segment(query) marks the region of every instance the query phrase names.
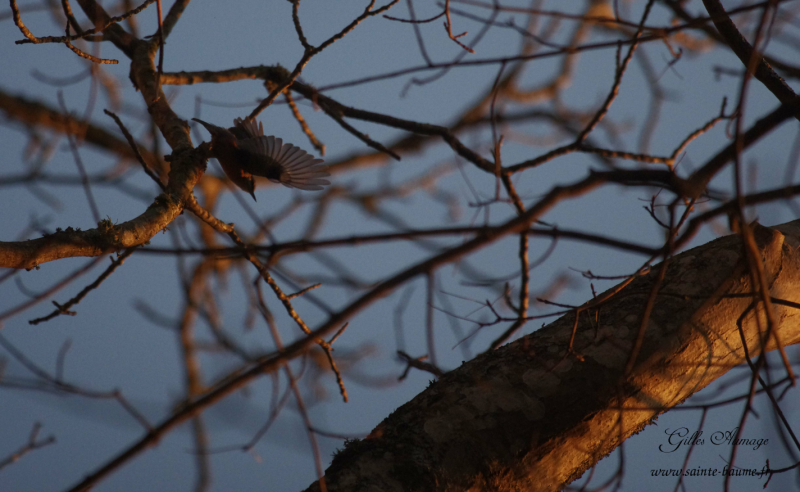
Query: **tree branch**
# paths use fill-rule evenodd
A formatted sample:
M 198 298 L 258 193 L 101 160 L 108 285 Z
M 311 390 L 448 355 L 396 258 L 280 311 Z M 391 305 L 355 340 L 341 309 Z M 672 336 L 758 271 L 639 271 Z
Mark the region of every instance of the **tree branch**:
M 671 258 L 636 362 L 628 376 L 624 372 L 644 303 L 657 276 L 658 268 L 632 282 L 601 307 L 600 326 L 593 325 L 594 313 L 578 320 L 573 356 L 568 347 L 576 317 L 570 313 L 539 331 L 473 360 L 448 373 L 377 426 L 365 440 L 350 442 L 334 459 L 325 476 L 328 491 L 383 490 L 557 491 L 569 483 L 630 436 L 746 359 L 736 321 L 754 300 L 749 275 L 742 259 L 739 238 L 730 235 Z M 770 229 L 756 225 L 756 236 L 773 297 L 788 300 L 775 308 L 782 322 L 777 329 L 784 344 L 800 343 L 800 312 L 797 308 L 800 273 L 800 223 L 794 222 Z M 753 315 L 743 322 L 746 346 L 752 356 L 776 348 L 770 339 L 766 347 L 759 346 L 760 334 Z M 320 490 L 315 482 L 307 491 Z

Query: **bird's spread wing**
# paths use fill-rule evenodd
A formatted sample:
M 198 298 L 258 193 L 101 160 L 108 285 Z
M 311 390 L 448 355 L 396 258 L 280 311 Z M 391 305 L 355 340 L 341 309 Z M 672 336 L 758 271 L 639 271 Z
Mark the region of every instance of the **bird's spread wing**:
M 248 167 L 247 171 L 254 175 L 263 176 L 291 188 L 296 188 L 304 190 L 322 190 L 324 186 L 331 183 L 324 178 L 331 175 L 325 171 L 322 159 L 317 159 L 303 150 L 291 144 L 283 144 L 282 139 L 271 136 L 260 136 L 255 138 L 246 139 L 238 144 L 241 149 L 251 152 L 254 156 L 254 161 Z
M 242 129 L 246 133 L 248 138 L 257 138 L 264 135 L 263 124 L 262 122 L 255 123 L 257 121 L 249 119 L 245 120 L 241 118 L 235 118 L 234 121 L 234 126 Z

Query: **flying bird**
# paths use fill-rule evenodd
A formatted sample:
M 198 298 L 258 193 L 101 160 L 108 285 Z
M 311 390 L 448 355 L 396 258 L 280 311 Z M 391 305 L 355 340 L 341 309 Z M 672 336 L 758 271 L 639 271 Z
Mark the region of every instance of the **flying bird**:
M 254 176 L 261 176 L 290 188 L 305 190 L 322 190 L 324 186 L 331 183 L 324 178 L 330 176 L 322 164 L 324 160 L 315 158 L 300 148 L 288 143 L 284 144 L 281 138 L 264 135 L 263 123 L 235 118 L 233 127 L 227 129 L 208 123 L 197 118 L 192 119 L 203 125 L 211 134 L 210 155 L 219 161 L 225 173 L 231 181 L 254 198 L 255 181 Z

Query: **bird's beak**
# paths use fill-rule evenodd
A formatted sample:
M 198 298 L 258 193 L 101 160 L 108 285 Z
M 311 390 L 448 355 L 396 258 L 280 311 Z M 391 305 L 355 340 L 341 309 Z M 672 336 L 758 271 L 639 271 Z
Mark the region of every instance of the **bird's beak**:
M 197 118 L 192 118 L 192 120 L 197 122 L 201 124 L 213 135 L 218 133 L 222 129 L 221 128 L 214 125 L 201 120 Z

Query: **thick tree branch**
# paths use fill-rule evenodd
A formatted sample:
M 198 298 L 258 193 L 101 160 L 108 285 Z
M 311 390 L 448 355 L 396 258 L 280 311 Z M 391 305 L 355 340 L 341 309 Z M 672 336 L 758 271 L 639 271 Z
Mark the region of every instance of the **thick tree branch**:
M 572 354 L 568 348 L 576 316 L 571 313 L 533 334 L 473 360 L 446 375 L 386 419 L 364 440 L 351 442 L 334 459 L 325 476 L 328 491 L 386 490 L 559 491 L 600 459 L 663 412 L 675 406 L 745 360 L 743 341 L 738 332 L 737 321 L 753 301 L 750 278 L 741 256 L 741 240 L 731 235 L 671 258 L 633 372 L 623 375 L 646 299 L 658 271 L 635 280 L 600 307 L 600 325 L 593 324 L 594 313 L 579 318 Z M 782 323 L 777 327 L 784 344 L 800 343 L 800 289 L 800 224 L 795 222 L 774 228 L 756 227 L 756 237 L 773 298 L 784 301 L 775 308 Z M 752 357 L 775 348 L 771 340 L 762 349 L 758 326 L 752 314 L 742 322 L 746 345 Z M 306 490 L 319 491 L 318 483 Z M 763 326 L 763 310 L 758 311 Z
M 17 242 L 0 242 L 0 267 L 32 269 L 44 263 L 63 258 L 83 256 L 92 257 L 119 251 L 146 243 L 149 239 L 169 225 L 183 210 L 183 198 L 187 195 L 202 174 L 201 171 L 178 182 L 182 187 L 168 187 L 169 194 L 159 195 L 151 206 L 138 217 L 117 226 L 108 218 L 98 223 L 98 228 L 84 231 L 69 228 L 41 238 Z

